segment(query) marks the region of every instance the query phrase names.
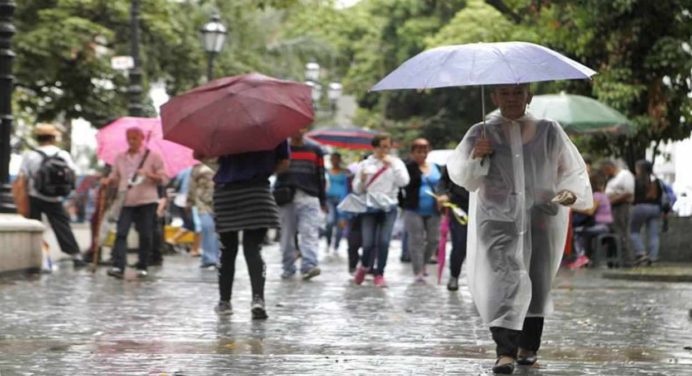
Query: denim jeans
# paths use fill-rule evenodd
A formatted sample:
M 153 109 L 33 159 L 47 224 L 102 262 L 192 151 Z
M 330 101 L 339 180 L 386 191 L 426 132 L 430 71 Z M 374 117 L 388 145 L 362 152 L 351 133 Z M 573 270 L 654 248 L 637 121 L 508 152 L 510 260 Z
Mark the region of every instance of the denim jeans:
M 202 251 L 201 260 L 201 265 L 210 265 L 219 263 L 219 240 L 215 228 L 215 224 L 213 216 L 211 213 L 199 213 L 199 217 L 201 232 Z
M 337 250 L 344 233 L 344 228 L 340 227 L 339 224 L 340 221 L 346 221 L 342 214 L 338 211 L 337 207 L 341 200 L 340 198 L 336 197 L 327 197 L 328 217 L 325 232 L 326 230 L 326 239 L 328 247 L 333 244 L 335 250 Z M 334 236 L 334 241 L 332 244 L 332 236 Z
M 397 216 L 397 208 L 395 207 L 387 211 L 381 211 L 372 213 L 368 212 L 361 214 L 362 218 L 361 227 L 363 242 L 362 266 L 367 269 L 373 266 L 376 257 L 377 265 L 374 271 L 374 275 L 383 275 L 387 260 L 389 247 L 395 220 Z
M 295 237 L 297 232 L 301 256 L 301 272 L 304 273 L 318 265 L 318 259 L 317 255 L 319 243 L 319 230 L 324 218 L 318 198 L 307 195 L 298 189 L 293 202 L 279 207 L 281 233 L 280 246 L 282 253 L 283 272 L 286 274 L 292 274 L 296 272 L 295 262 L 297 254 L 296 255 Z
M 641 234 L 642 227 L 646 225 L 648 245 L 648 257 L 655 262 L 658 258 L 659 248 L 659 236 L 661 221 L 661 208 L 656 204 L 637 204 L 632 207 L 630 230 L 630 237 L 633 250 L 636 256 L 642 256 L 646 254 L 644 243 Z
M 137 269 L 147 270 L 149 258 L 153 244 L 154 228 L 154 220 L 157 203 L 143 205 L 123 207 L 118 218 L 115 244 L 112 252 L 114 261 L 114 266 L 124 270 L 126 265 L 127 243 L 127 236 L 133 221 L 139 234 L 139 247 Z

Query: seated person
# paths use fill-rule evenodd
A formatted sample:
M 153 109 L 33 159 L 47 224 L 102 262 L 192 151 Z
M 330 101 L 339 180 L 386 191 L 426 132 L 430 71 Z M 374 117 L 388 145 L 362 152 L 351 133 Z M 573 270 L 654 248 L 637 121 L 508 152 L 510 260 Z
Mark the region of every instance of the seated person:
M 610 203 L 606 194 L 604 193 L 605 181 L 604 177 L 598 173 L 591 173 L 590 180 L 593 193 L 593 207 L 584 211 L 573 210 L 573 217 L 575 253 L 575 260 L 566 266 L 571 269 L 579 268 L 588 264 L 590 261 L 587 255 L 591 256 L 592 252 L 591 247 L 592 239 L 598 235 L 610 232 L 610 225 L 613 221 Z

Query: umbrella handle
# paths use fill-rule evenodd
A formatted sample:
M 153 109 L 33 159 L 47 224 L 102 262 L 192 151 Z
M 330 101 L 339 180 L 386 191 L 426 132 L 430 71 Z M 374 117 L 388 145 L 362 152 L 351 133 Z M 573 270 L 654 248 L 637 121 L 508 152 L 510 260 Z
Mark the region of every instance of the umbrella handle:
M 481 92 L 482 114 L 481 136 L 481 137 L 485 139 L 486 137 L 486 117 L 485 112 L 486 114 L 485 97 L 485 93 L 484 86 L 486 85 L 481 85 Z M 480 165 L 483 166 L 487 158 L 488 157 L 483 157 L 480 162 Z

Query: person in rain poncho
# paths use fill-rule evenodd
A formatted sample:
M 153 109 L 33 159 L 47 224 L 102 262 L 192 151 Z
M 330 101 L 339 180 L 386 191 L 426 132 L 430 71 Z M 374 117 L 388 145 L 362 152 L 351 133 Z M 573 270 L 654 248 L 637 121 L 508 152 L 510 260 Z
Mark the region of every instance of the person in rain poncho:
M 592 208 L 592 195 L 585 164 L 577 149 L 556 121 L 532 118 L 525 110 L 532 97 L 527 84 L 495 86 L 491 94 L 492 101 L 499 107 L 501 115 L 491 117 L 487 122 L 472 126 L 450 157 L 447 165 L 451 181 L 471 191 L 468 249 L 468 281 L 475 305 L 484 321 L 489 327 L 496 346 L 497 360 L 492 370 L 497 373 L 513 373 L 515 358 L 519 364 L 530 365 L 536 362 L 536 354 L 540 346 L 544 317 L 552 308 L 549 292 L 560 262 L 565 243 L 568 223 L 568 206 L 577 209 Z

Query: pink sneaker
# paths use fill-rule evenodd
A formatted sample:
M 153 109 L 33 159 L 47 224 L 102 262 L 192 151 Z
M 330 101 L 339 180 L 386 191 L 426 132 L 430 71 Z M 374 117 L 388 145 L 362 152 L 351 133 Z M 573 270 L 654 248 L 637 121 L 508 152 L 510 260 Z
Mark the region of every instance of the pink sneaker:
M 583 256 L 579 256 L 576 260 L 566 266 L 570 269 L 577 269 L 581 268 L 590 263 L 590 261 L 587 256 L 581 255 Z
M 374 278 L 374 284 L 376 287 L 380 287 L 382 288 L 387 287 L 385 280 L 383 276 L 384 275 L 376 275 Z
M 361 285 L 363 282 L 365 278 L 366 271 L 365 268 L 361 267 L 358 267 L 355 273 L 354 277 L 354 281 L 357 285 Z

